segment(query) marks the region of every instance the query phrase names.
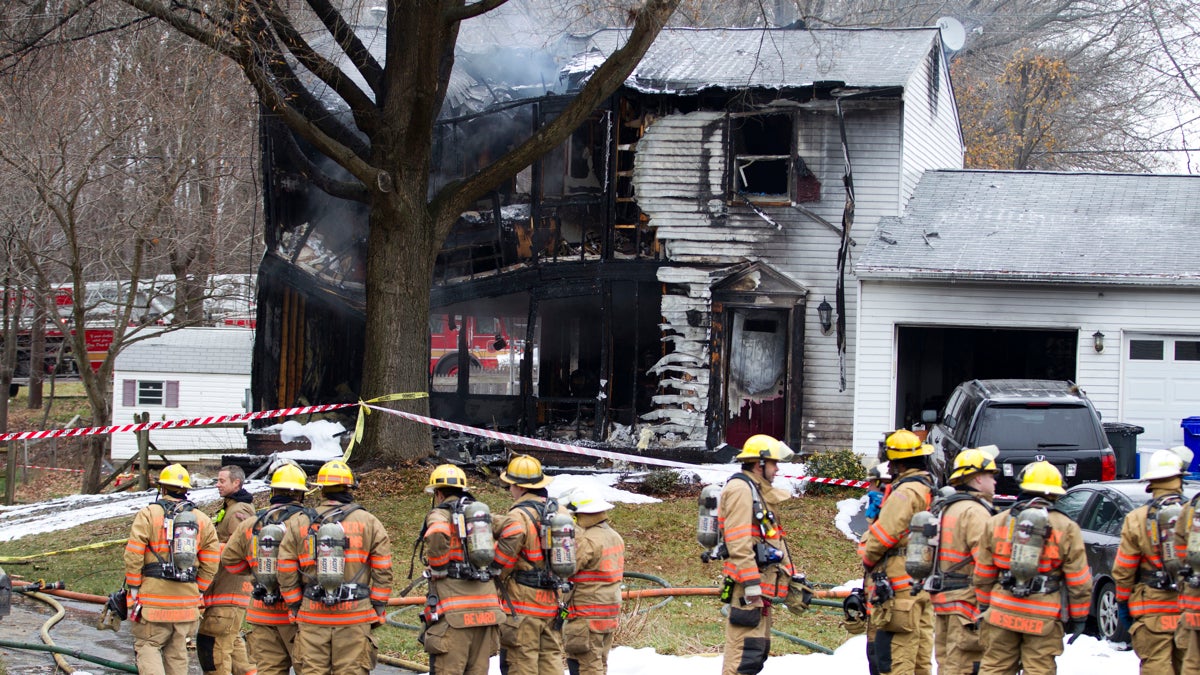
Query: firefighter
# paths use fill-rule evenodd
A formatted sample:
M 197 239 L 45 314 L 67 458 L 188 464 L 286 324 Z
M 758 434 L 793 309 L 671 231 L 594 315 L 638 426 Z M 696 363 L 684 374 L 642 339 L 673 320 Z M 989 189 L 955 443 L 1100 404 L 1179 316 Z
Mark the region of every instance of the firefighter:
M 158 478 L 158 498 L 135 515 L 123 557 L 127 587 L 128 616 L 135 622 L 132 628 L 138 672 L 144 675 L 188 675 L 186 643 L 198 621 L 201 593 L 209 587 L 219 562 L 218 539 L 210 518 L 186 499 L 191 486 L 190 474 L 181 464 L 173 464 L 164 468 Z
M 866 634 L 866 649 L 868 666 L 870 675 L 878 675 L 873 656 L 877 629 L 867 619 L 867 610 L 864 589 L 869 588 L 869 573 L 864 576 L 862 587 L 846 598 L 843 604 L 844 616 L 843 626 L 853 635 Z M 884 461 L 868 469 L 869 489 L 867 495 L 867 505 L 863 513 L 869 527 L 878 517 L 883 496 L 892 479 L 888 462 Z
M 370 629 L 385 622 L 384 612 L 391 590 L 392 574 L 389 536 L 379 520 L 354 501 L 352 489 L 358 485 L 350 468 L 342 460 L 332 460 L 321 466 L 313 484 L 320 487 L 322 500 L 315 510 L 317 516 L 303 531 L 289 527 L 280 545 L 278 581 L 282 595 L 292 617 L 299 625 L 294 647 L 299 672 L 304 675 L 367 674 L 377 665 L 377 647 Z
M 241 629 L 245 618 L 251 584 L 248 574 L 231 574 L 219 566 L 212 583 L 203 596 L 204 606 L 196 640 L 197 656 L 205 675 L 251 675 L 257 671 L 248 657 L 245 642 L 241 635 Z M 244 488 L 245 474 L 240 466 L 230 465 L 219 468 L 216 486 L 222 499 L 220 508 L 212 518 L 220 544 L 224 546 L 245 521 L 254 519 L 253 496 Z
M 721 600 L 729 604 L 722 675 L 755 675 L 761 671 L 769 654 L 773 603 L 787 603 L 789 609 L 798 612 L 806 610 L 811 591 L 796 572 L 788 550 L 778 512 L 782 502 L 790 497 L 790 492 L 771 486 L 780 462 L 787 462 L 795 455 L 787 445 L 769 435 L 760 434 L 749 437 L 734 459 L 741 462 L 741 470 L 731 476 L 720 493 L 718 504 L 718 522 L 727 551 Z M 794 580 L 796 593 L 789 596 Z
M 1180 624 L 1176 637 L 1178 646 L 1183 652 L 1182 673 L 1200 673 L 1200 496 L 1195 496 L 1184 504 L 1174 533 L 1175 557 L 1182 567 L 1177 583 L 1179 592 Z M 1190 466 L 1192 451 L 1183 445 L 1170 450 L 1185 458 L 1184 464 Z
M 1053 502 L 1064 493 L 1060 471 L 1045 460 L 1028 464 L 1020 474 L 1018 501 L 1009 509 L 992 517 L 981 541 L 974 574 L 977 601 L 982 617 L 979 637 L 984 649 L 980 675 L 1012 674 L 1021 669 L 1028 675 L 1056 674 L 1056 657 L 1063 652 L 1064 627 L 1075 635 L 1082 631 L 1089 611 L 1092 583 L 1079 526 L 1065 514 L 1055 509 Z
M 563 668 L 562 639 L 559 614 L 566 578 L 554 572 L 547 557 L 551 543 L 544 540 L 543 531 L 548 531 L 547 522 L 558 513 L 569 519 L 565 509 L 549 498 L 546 488 L 553 479 L 544 474 L 541 463 L 531 455 L 517 455 L 512 458 L 500 476 L 514 500 L 496 543 L 495 561 L 500 579 L 501 595 L 510 612 L 501 628 L 500 670 L 505 675 L 561 675 Z
M 567 507 L 576 520 L 577 572 L 569 578 L 573 586 L 568 604 L 568 616 L 563 631 L 563 643 L 570 675 L 604 675 L 607 671 L 607 659 L 619 621 L 621 605 L 621 584 L 624 572 L 624 541 L 608 521 L 613 505 L 584 488 L 577 488 L 570 494 Z
M 992 505 L 996 482 L 995 446 L 962 450 L 955 458 L 949 482 L 956 492 L 944 499 L 939 506 L 939 535 L 934 575 L 926 580 L 925 587 L 929 592 L 935 619 L 934 632 L 938 674 L 943 675 L 971 675 L 977 672 L 982 656 L 982 647 L 979 641 L 977 624 L 979 613 L 974 590 L 971 584 L 980 543 L 994 510 Z
M 875 629 L 874 652 L 870 661 L 878 673 L 930 675 L 932 667 L 932 611 L 928 592 L 914 589 L 912 579 L 904 569 L 909 525 L 913 515 L 930 507 L 934 488 L 934 481 L 928 467 L 928 458 L 933 452 L 933 447 L 924 443 L 910 430 L 898 430 L 888 436 L 885 442 L 886 457 L 893 479 L 885 493 L 878 518 L 871 524 L 859 545 L 859 552 L 870 581 L 870 623 Z
M 1140 658 L 1142 675 L 1179 675 L 1185 652 L 1175 644 L 1175 633 L 1179 626 L 1179 595 L 1176 585 L 1176 576 L 1182 566 L 1175 555 L 1174 529 L 1183 505 L 1182 488 L 1183 458 L 1170 450 L 1159 450 L 1152 455 L 1142 479 L 1148 482 L 1146 489 L 1152 496 L 1151 503 L 1138 507 L 1126 515 L 1122 528 L 1120 542 L 1112 570 L 1120 616 L 1132 618 L 1129 628 L 1133 649 Z
M 288 528 L 298 533 L 305 531 L 315 514 L 303 505 L 306 488 L 306 475 L 303 469 L 293 464 L 284 464 L 272 472 L 270 505 L 243 522 L 243 526 L 229 539 L 222 552 L 222 565 L 227 573 L 242 575 L 250 573 L 253 583 L 246 618 L 253 628 L 247 636 L 248 650 L 253 654 L 259 675 L 288 675 L 296 661 L 293 648 L 297 627 L 290 620 L 289 612 L 278 588 L 278 548 Z
M 425 519 L 421 540 L 429 587 L 423 619 L 425 626 L 420 640 L 429 656 L 429 671 L 437 675 L 487 675 L 490 657 L 499 651 L 498 627 L 505 616 L 498 599 L 495 583 L 489 570 L 494 559 L 494 544 L 490 514 L 485 504 L 475 501 L 469 490 L 463 469 L 444 463 L 433 470 L 425 490 L 432 495 L 432 508 Z

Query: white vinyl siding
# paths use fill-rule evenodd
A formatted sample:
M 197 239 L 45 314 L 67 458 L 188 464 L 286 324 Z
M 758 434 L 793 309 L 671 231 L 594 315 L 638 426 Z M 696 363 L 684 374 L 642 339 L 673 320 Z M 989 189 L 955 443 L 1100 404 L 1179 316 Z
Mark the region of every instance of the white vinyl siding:
M 1031 328 L 1079 331 L 1075 378 L 1095 404 L 1105 421 L 1123 421 L 1121 377 L 1127 333 L 1200 334 L 1200 292 L 1178 289 L 1073 287 L 1066 285 L 986 285 L 864 280 L 859 283 L 860 311 L 858 319 L 857 366 L 860 374 L 855 391 L 854 449 L 861 454 L 874 456 L 880 434 L 892 427 L 895 407 L 896 355 L 896 325 Z M 1105 349 L 1100 354 L 1094 351 L 1092 336 L 1097 330 L 1105 334 Z
M 932 169 L 961 169 L 965 159 L 960 127 L 949 74 L 946 70 L 944 57 L 939 57 L 937 61 L 940 65 L 938 76 L 940 82 L 937 93 L 938 101 L 935 113 L 930 104 L 930 59 L 926 59 L 921 68 L 914 72 L 905 88 L 902 136 L 902 183 L 899 195 L 901 209 L 906 205 L 924 171 Z M 941 49 L 936 43 L 933 48 Z

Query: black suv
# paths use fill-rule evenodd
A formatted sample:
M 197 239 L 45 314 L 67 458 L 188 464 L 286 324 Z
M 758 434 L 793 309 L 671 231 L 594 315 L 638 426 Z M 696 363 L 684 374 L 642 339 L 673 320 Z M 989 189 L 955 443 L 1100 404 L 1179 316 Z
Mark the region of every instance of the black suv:
M 1020 472 L 1024 466 L 1035 461 L 1046 460 L 1056 466 L 1064 477 L 1064 488 L 1081 483 L 1116 479 L 1116 457 L 1101 426 L 1100 416 L 1082 390 L 1070 381 L 1009 379 L 1005 380 L 971 380 L 956 386 L 928 435 L 928 440 L 935 448 L 935 465 L 940 466 L 944 478 L 948 476 L 957 453 L 964 448 L 996 445 L 999 449 L 996 493 L 999 499 L 1016 497 Z

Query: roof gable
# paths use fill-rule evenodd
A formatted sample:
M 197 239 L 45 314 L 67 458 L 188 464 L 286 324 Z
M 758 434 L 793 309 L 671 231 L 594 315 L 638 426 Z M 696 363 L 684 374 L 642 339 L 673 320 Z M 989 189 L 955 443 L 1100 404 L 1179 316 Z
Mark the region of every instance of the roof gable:
M 626 82 L 629 87 L 641 91 L 661 93 L 692 93 L 706 89 L 780 89 L 804 87 L 823 82 L 844 82 L 849 88 L 903 87 L 922 65 L 933 45 L 940 45 L 938 28 L 874 29 L 797 29 L 667 28 L 662 31 Z M 622 45 L 629 31 L 625 29 L 606 29 L 591 35 L 580 59 L 593 49 L 604 59 Z M 593 56 L 591 60 L 593 67 L 600 62 Z
M 924 173 L 902 217 L 882 219 L 854 269 L 860 279 L 881 278 L 1036 281 L 1115 284 L 1200 285 L 1200 258 L 1194 251 L 1200 232 L 1200 176 L 1137 174 L 1116 174 L 938 170 Z

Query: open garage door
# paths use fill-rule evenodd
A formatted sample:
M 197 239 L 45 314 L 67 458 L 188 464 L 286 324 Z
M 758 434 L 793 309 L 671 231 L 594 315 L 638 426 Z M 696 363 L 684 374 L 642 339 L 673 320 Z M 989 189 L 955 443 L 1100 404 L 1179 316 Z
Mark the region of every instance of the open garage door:
M 1138 447 L 1159 449 L 1183 444 L 1183 431 L 1179 424 L 1182 418 L 1200 416 L 1200 336 L 1126 335 L 1124 374 L 1122 386 L 1122 420 L 1143 427 L 1145 431 L 1138 438 Z
M 1076 375 L 1077 330 L 1009 329 L 952 327 L 898 326 L 897 384 L 895 427 L 909 427 L 919 421 L 922 409 L 941 409 L 946 398 L 957 384 L 968 379 L 1020 378 L 1074 380 Z M 860 378 L 871 375 L 860 373 Z

